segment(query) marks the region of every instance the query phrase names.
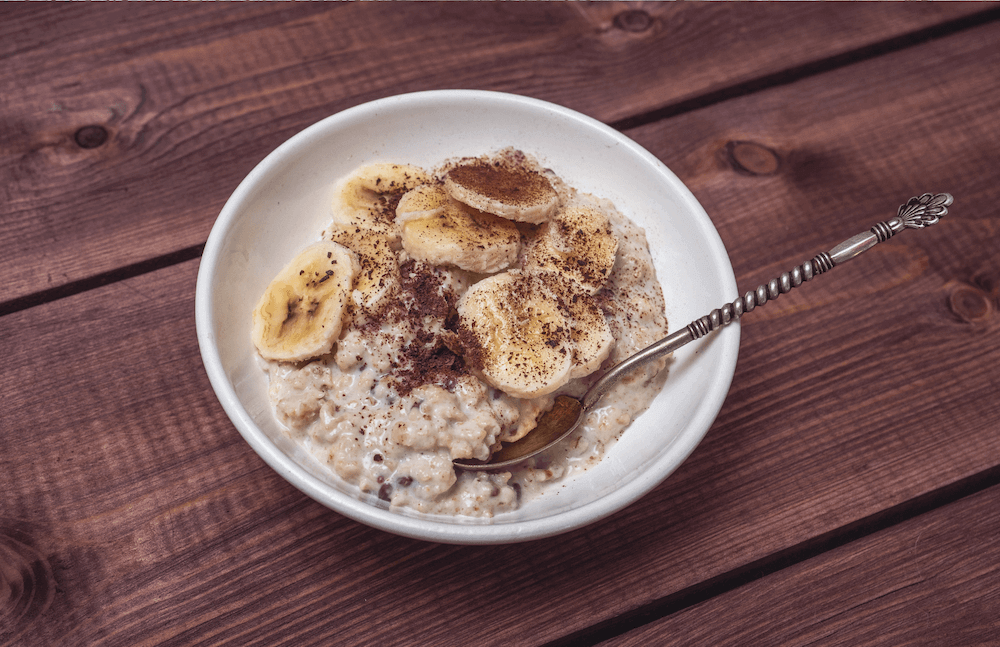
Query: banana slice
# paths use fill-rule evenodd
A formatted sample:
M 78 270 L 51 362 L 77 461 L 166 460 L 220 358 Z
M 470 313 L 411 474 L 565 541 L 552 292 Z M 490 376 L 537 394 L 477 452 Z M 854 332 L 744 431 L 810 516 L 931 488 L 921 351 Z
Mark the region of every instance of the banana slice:
M 344 246 L 356 255 L 360 267 L 351 294 L 351 302 L 364 313 L 375 316 L 387 302 L 391 302 L 400 292 L 400 278 L 398 257 L 393 236 L 369 229 L 339 225 L 333 225 L 328 236 L 331 240 Z
M 595 298 L 575 281 L 558 272 L 543 271 L 536 274 L 544 287 L 558 303 L 562 313 L 570 323 L 570 330 L 573 349 L 573 356 L 570 379 L 583 377 L 596 371 L 610 354 L 615 344 L 615 339 L 610 326 Z
M 588 297 L 579 300 L 573 307 L 574 314 L 571 326 L 571 336 L 574 345 L 573 362 L 570 378 L 575 379 L 589 375 L 599 369 L 610 354 L 615 344 L 615 340 L 609 324 L 600 308 L 592 298 Z
M 556 213 L 550 221 L 541 227 L 538 236 L 526 255 L 525 268 L 532 270 L 550 270 L 559 272 L 576 281 L 590 294 L 594 294 L 604 285 L 614 265 L 619 241 L 612 231 L 608 218 L 598 210 L 585 206 L 576 205 L 565 208 Z
M 476 211 L 450 199 L 440 186 L 424 185 L 409 192 L 402 197 L 397 208 L 397 221 L 402 223 L 401 241 L 404 250 L 413 258 L 436 265 L 451 265 L 476 273 L 491 274 L 506 269 L 516 262 L 520 249 L 520 232 L 513 222 L 495 215 Z
M 430 177 L 423 169 L 412 165 L 383 163 L 375 163 L 361 167 L 338 183 L 332 207 L 333 223 L 348 227 L 361 227 L 398 238 L 398 228 L 395 223 L 395 201 L 402 193 L 429 181 Z
M 570 324 L 560 311 L 559 306 L 537 276 L 512 270 L 478 281 L 459 301 L 457 307 L 460 318 L 460 333 L 467 361 L 482 373 L 488 383 L 514 397 L 533 398 L 553 392 L 568 381 L 573 364 L 573 354 Z
M 311 245 L 298 254 L 271 282 L 260 299 L 252 315 L 252 340 L 263 358 L 293 362 L 307 360 L 330 352 L 341 331 L 344 312 L 354 280 L 360 269 L 357 258 L 349 249 L 332 242 L 322 242 Z
M 435 216 L 442 212 L 452 201 L 440 185 L 430 184 L 423 184 L 405 193 L 400 199 L 396 211 L 396 223 L 403 224 L 409 221 Z
M 450 169 L 445 178 L 445 189 L 452 198 L 478 210 L 512 220 L 537 224 L 546 221 L 559 205 L 559 197 L 549 180 L 537 170 L 529 167 L 528 162 L 513 155 L 501 155 L 492 159 L 480 158 L 464 162 Z
M 340 197 L 347 206 L 366 209 L 377 194 L 402 193 L 428 182 L 430 178 L 426 171 L 415 165 L 386 163 L 373 163 L 359 168 L 342 182 L 339 193 Z

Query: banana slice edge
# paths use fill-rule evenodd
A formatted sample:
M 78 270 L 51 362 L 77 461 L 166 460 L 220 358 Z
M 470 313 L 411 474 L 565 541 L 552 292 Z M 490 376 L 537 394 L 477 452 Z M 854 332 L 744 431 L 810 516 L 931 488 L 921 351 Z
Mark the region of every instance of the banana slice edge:
M 344 312 L 354 280 L 361 268 L 355 254 L 345 247 L 334 242 L 324 241 L 311 244 L 296 255 L 272 280 L 266 288 L 252 314 L 251 340 L 263 358 L 272 360 L 295 362 L 311 359 L 330 352 L 341 332 Z

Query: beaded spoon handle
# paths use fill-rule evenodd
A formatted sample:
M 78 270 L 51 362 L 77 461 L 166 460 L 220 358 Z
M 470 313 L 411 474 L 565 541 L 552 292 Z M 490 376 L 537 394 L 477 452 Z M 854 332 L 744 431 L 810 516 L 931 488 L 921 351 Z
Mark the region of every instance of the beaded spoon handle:
M 876 224 L 869 231 L 858 234 L 807 261 L 756 289 L 696 320 L 616 365 L 597 381 L 579 400 L 566 395 L 557 396 L 553 409 L 540 418 L 537 427 L 520 440 L 503 446 L 486 463 L 469 460 L 455 460 L 455 466 L 464 469 L 496 470 L 508 467 L 539 453 L 569 435 L 596 404 L 624 375 L 651 361 L 668 355 L 686 344 L 740 319 L 744 315 L 811 279 L 848 261 L 907 228 L 920 229 L 937 223 L 953 202 L 953 196 L 947 193 L 932 194 L 924 193 L 900 206 L 896 217 Z

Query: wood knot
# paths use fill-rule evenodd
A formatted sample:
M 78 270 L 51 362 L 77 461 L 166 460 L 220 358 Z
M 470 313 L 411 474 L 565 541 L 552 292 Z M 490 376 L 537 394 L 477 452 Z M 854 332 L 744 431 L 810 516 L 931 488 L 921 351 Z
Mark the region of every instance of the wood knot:
M 993 273 L 982 272 L 972 278 L 972 284 L 995 298 L 1000 298 L 1000 279 L 994 278 Z
M 96 148 L 105 143 L 108 137 L 108 132 L 104 127 L 97 125 L 84 126 L 75 132 L 74 139 L 81 148 L 88 149 Z
M 5 619 L 0 624 L 0 643 L 6 644 L 24 631 L 29 624 L 44 613 L 51 603 L 54 597 L 56 586 L 52 570 L 46 558 L 35 549 L 7 535 L 0 533 L 0 618 Z
M 638 33 L 646 31 L 652 26 L 653 20 L 649 13 L 643 10 L 637 9 L 622 11 L 616 15 L 613 20 L 614 27 L 627 32 Z
M 780 167 L 780 157 L 771 149 L 758 143 L 742 141 L 729 141 L 724 148 L 724 155 L 727 161 L 736 172 L 744 175 L 757 176 L 767 176 L 776 174 Z
M 992 300 L 990 296 L 979 288 L 968 285 L 962 285 L 954 290 L 949 297 L 949 307 L 958 318 L 969 323 L 979 323 L 988 319 L 992 312 Z

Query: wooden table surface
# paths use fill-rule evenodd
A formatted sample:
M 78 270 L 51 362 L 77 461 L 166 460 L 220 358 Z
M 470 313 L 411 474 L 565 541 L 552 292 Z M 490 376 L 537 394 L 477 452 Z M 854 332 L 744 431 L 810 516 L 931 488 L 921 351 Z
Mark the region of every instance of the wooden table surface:
M 176 6 L 0 5 L 0 645 L 1000 645 L 1000 6 L 993 4 L 277 4 Z M 894 214 L 909 196 L 946 190 L 956 197 L 948 216 L 932 229 L 899 236 L 806 288 L 784 296 L 744 321 L 739 362 L 724 408 L 701 444 L 676 472 L 640 501 L 601 522 L 555 538 L 493 548 L 439 545 L 399 537 L 350 521 L 304 496 L 267 467 L 239 436 L 212 391 L 201 363 L 193 317 L 195 277 L 206 238 L 225 200 L 255 164 L 292 134 L 342 109 L 401 92 L 445 88 L 494 89 L 553 101 L 608 123 L 650 150 L 686 183 L 709 213 L 729 252 L 742 292 Z

